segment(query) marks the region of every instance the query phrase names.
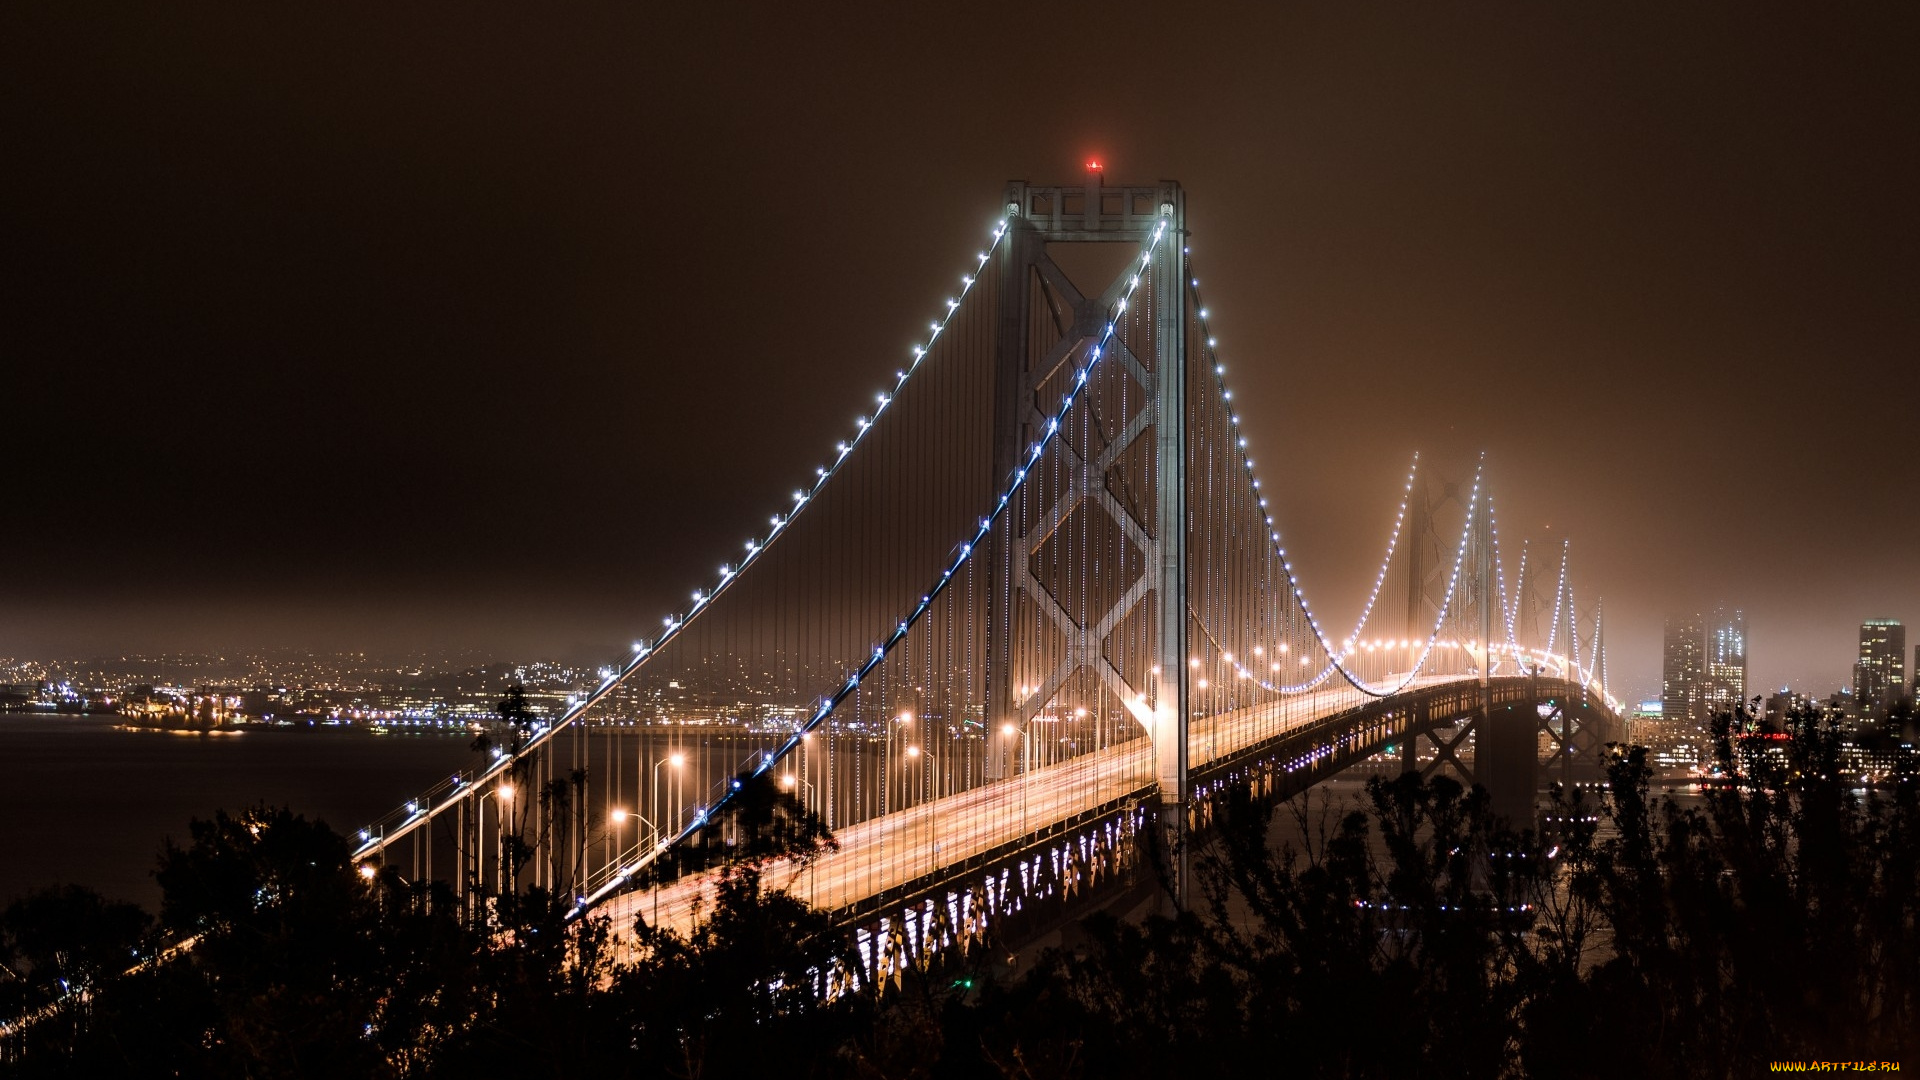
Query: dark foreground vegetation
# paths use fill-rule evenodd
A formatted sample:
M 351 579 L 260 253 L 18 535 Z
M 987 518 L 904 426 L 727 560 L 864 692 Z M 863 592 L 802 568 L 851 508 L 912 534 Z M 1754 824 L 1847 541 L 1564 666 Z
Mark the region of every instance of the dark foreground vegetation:
M 165 849 L 156 872 L 165 897 L 157 918 L 74 887 L 20 899 L 0 915 L 0 1015 L 42 1010 L 40 1019 L 7 1038 L 2 1074 L 16 1076 L 358 1077 L 1090 1077 L 1262 1075 L 1419 1077 L 1752 1076 L 1775 1060 L 1920 1061 L 1920 784 L 1857 794 L 1836 777 L 1836 737 L 1816 717 L 1798 717 L 1783 738 L 1757 738 L 1740 716 L 1720 727 L 1722 763 L 1738 779 L 1685 809 L 1651 796 L 1643 752 L 1622 750 L 1602 796 L 1558 795 L 1545 834 L 1501 832 L 1481 796 L 1447 780 L 1375 782 L 1360 806 L 1290 808 L 1307 840 L 1275 852 L 1267 843 L 1273 810 L 1242 802 L 1228 806 L 1202 864 L 1204 902 L 1178 919 L 1088 920 L 1082 943 L 1007 978 L 1004 953 L 986 952 L 874 998 L 819 1002 L 810 975 L 837 962 L 844 942 L 818 914 L 763 885 L 752 863 L 731 868 L 718 905 L 690 941 L 642 931 L 644 956 L 612 948 L 607 924 L 563 927 L 558 908 L 538 891 L 501 899 L 493 927 L 470 925 L 447 889 L 412 889 L 391 873 L 363 881 L 341 836 L 286 812 L 262 808 L 193 823 L 190 843 Z M 194 949 L 127 974 L 131 960 L 192 934 Z

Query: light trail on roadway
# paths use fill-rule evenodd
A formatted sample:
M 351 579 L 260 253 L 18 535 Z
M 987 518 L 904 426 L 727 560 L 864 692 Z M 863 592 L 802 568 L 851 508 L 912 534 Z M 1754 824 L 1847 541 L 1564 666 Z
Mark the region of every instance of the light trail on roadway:
M 804 865 L 787 858 L 773 860 L 763 869 L 763 882 L 825 910 L 844 908 L 932 875 L 942 868 L 967 861 L 1018 838 L 1007 834 L 1003 825 L 1017 820 L 1023 837 L 1117 799 L 1150 797 L 1154 789 L 1151 741 L 1141 736 L 1042 769 L 932 800 L 838 830 L 839 848 Z M 1355 692 L 1342 686 L 1190 721 L 1189 755 L 1196 769 L 1355 706 Z M 694 873 L 658 888 L 637 889 L 607 898 L 598 908 L 621 931 L 637 918 L 684 936 L 692 932 L 698 913 L 712 908 L 721 870 Z M 1449 682 L 1474 682 L 1474 676 L 1417 676 L 1404 689 L 1410 691 Z

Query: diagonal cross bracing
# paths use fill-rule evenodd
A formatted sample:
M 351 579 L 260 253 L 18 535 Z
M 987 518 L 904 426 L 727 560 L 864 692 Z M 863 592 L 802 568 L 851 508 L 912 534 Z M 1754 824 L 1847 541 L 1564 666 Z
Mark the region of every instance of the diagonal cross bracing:
M 1044 452 L 1055 443 L 1070 412 L 1086 388 L 1090 373 L 1117 334 L 1119 316 L 1126 312 L 1130 296 L 1140 287 L 1153 255 L 1167 234 L 1169 221 L 1158 222 L 1147 239 L 1139 265 L 1129 277 L 1101 331 L 1098 342 L 1090 351 L 1086 367 L 1080 368 L 1060 404 L 1012 471 L 1005 491 L 1000 494 L 971 537 L 957 546 L 958 556 L 922 596 L 917 606 L 897 623 L 894 631 L 777 751 L 764 757 L 753 773 L 761 776 L 794 751 L 808 734 L 827 722 L 907 637 L 960 570 L 986 542 L 1009 509 Z M 672 846 L 698 831 L 733 799 L 737 785 L 696 816 L 690 824 L 630 862 L 612 868 L 605 879 L 579 898 L 569 916 L 578 917 L 618 890 Z

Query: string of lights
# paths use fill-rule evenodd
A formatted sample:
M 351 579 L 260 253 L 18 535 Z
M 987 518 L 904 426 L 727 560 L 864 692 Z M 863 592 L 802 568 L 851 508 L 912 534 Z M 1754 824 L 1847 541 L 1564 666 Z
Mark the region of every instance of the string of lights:
M 1387 697 L 1399 692 L 1417 678 L 1445 626 L 1472 528 L 1485 460 L 1483 453 L 1476 474 L 1466 520 L 1446 592 L 1437 618 L 1422 647 L 1420 658 L 1400 682 L 1386 691 L 1374 687 L 1345 662 L 1345 654 L 1333 648 L 1312 610 L 1281 541 L 1280 533 L 1263 496 L 1257 498 L 1273 549 L 1287 577 L 1288 587 L 1329 662 L 1310 681 L 1296 684 L 1273 684 L 1252 675 L 1243 667 L 1237 672 L 1270 692 L 1285 694 L 1300 693 L 1317 687 L 1336 671 L 1358 690 L 1373 697 Z M 1225 381 L 1226 369 L 1218 354 L 1218 342 L 1208 323 L 1210 309 L 1199 303 L 1198 276 L 1189 280 L 1201 321 L 1208 361 L 1215 376 L 1214 388 L 1223 402 L 1231 402 L 1232 393 Z M 1234 442 L 1241 455 L 1245 477 L 1257 496 L 1260 485 L 1244 436 L 1238 436 Z M 1397 544 L 1413 481 L 1411 472 L 1389 548 Z M 1388 570 L 1384 564 L 1373 589 L 1376 597 Z M 1228 412 L 1230 423 L 1238 430 L 1238 416 Z
M 1562 541 L 1562 556 L 1556 588 L 1553 619 L 1545 649 L 1547 653 L 1552 654 L 1557 643 L 1562 613 L 1562 603 L 1566 592 L 1567 580 L 1568 553 L 1570 541 Z
M 771 753 L 764 755 L 751 775 L 764 775 L 803 743 L 807 736 L 829 721 L 901 643 L 987 539 L 995 524 L 1007 511 L 1049 445 L 1060 435 L 1063 423 L 1086 387 L 1093 368 L 1107 352 L 1118 328 L 1118 321 L 1149 271 L 1153 257 L 1168 229 L 1165 220 L 1159 223 L 1142 251 L 1137 267 L 1114 306 L 1098 340 L 1089 353 L 1087 363 L 1078 369 L 1060 404 L 1022 458 L 1008 484 L 970 537 L 959 544 L 955 557 L 907 615 L 897 621 L 892 632 L 839 687 L 819 704 L 812 716 Z M 618 869 L 606 882 L 580 899 L 574 911 L 583 911 L 605 895 L 620 888 L 658 854 L 700 829 L 733 799 L 741 784 L 737 778 L 709 805 L 699 810 L 679 832 L 631 864 Z M 996 241 L 1006 230 L 1004 221 L 996 231 Z
M 1518 652 L 1518 645 L 1515 629 L 1516 614 L 1515 609 L 1519 601 L 1518 582 L 1510 599 L 1507 588 L 1502 557 L 1496 511 L 1493 496 L 1489 494 L 1487 508 L 1498 591 L 1504 622 L 1506 643 L 1511 651 Z M 1490 658 L 1493 646 L 1490 641 L 1487 645 Z M 1523 567 L 1525 558 L 1523 545 Z
M 1579 666 L 1580 648 L 1578 633 L 1578 618 L 1573 586 L 1569 581 L 1567 588 L 1567 635 L 1566 660 L 1568 667 L 1577 670 Z
M 1344 641 L 1349 645 L 1361 638 L 1387 577 L 1393 556 L 1397 548 L 1419 466 L 1420 456 L 1416 450 L 1410 468 L 1385 555 L 1362 612 L 1353 630 Z
M 660 648 L 680 633 L 721 593 L 738 581 L 749 566 L 761 560 L 774 543 L 846 463 L 856 447 L 874 431 L 882 415 L 920 367 L 937 340 L 961 310 L 978 277 L 1008 232 L 1008 221 L 1004 217 L 995 222 L 988 247 L 977 255 L 972 273 L 962 275 L 958 298 L 947 298 L 943 315 L 929 324 L 927 341 L 911 346 L 911 363 L 897 372 L 893 390 L 878 392 L 872 416 L 857 416 L 852 438 L 838 443 L 828 464 L 816 467 L 812 486 L 795 490 L 793 508 L 771 517 L 765 538 L 751 538 L 745 542 L 745 555 L 736 563 L 721 563 L 713 585 L 692 590 L 692 604 L 686 613 L 664 616 L 662 633 L 652 641 L 636 641 L 629 655 L 586 697 L 569 699 L 565 713 L 552 723 L 539 725 L 521 752 L 531 750 L 571 724 L 638 671 Z M 356 857 L 393 840 L 440 811 L 439 795 L 462 795 L 511 768 L 512 759 L 504 753 L 496 753 L 493 762 L 476 775 L 457 775 L 407 803 L 404 807 L 360 831 Z
M 433 835 L 451 833 L 461 867 L 488 859 L 501 888 L 511 888 L 508 849 L 526 836 L 555 856 L 527 873 L 575 902 L 575 914 L 650 879 L 652 896 L 687 897 L 702 887 L 696 870 L 731 819 L 720 815 L 752 777 L 775 780 L 849 846 L 814 902 L 844 905 L 945 867 L 981 835 L 1024 835 L 1029 793 L 1088 807 L 1151 789 L 1159 719 L 1169 702 L 1151 593 L 1156 411 L 1138 397 L 1161 362 L 1186 364 L 1186 511 L 1191 748 L 1195 765 L 1256 746 L 1298 723 L 1463 672 L 1474 645 L 1462 630 L 1495 601 L 1493 589 L 1462 584 L 1468 549 L 1494 571 L 1509 650 L 1520 656 L 1518 619 L 1530 560 L 1523 545 L 1517 590 L 1509 595 L 1482 454 L 1444 591 L 1433 605 L 1444 548 L 1413 500 L 1423 458 L 1413 457 L 1382 561 L 1351 633 L 1336 645 L 1319 623 L 1280 536 L 1195 277 L 1165 275 L 1188 251 L 1163 254 L 1171 219 L 1163 218 L 1091 310 L 1050 260 L 1034 262 L 1036 276 L 1014 283 L 1025 246 L 1003 248 L 1011 213 L 907 366 L 764 533 L 617 666 L 601 669 L 521 746 L 409 803 L 355 853 L 389 859 L 393 841 L 412 832 L 415 863 L 433 863 Z M 1399 641 L 1361 640 L 1376 614 L 1397 613 L 1403 577 L 1410 625 Z M 1032 290 L 1015 301 L 1038 305 L 1010 355 L 1002 287 Z M 1186 351 L 1163 358 L 1148 327 L 1183 319 Z M 995 251 L 1000 252 L 986 302 L 965 302 Z M 530 753 L 561 729 L 573 732 L 572 774 L 561 742 L 551 754 Z M 571 775 L 577 822 L 548 798 Z M 1564 553 L 1554 627 L 1571 596 Z M 1571 659 L 1540 654 L 1543 664 L 1578 670 L 1577 627 Z M 439 829 L 417 829 L 436 809 L 458 806 Z M 1597 630 L 1587 668 L 1605 661 Z
M 1603 614 L 1604 599 L 1600 598 L 1596 600 L 1594 616 L 1594 627 L 1589 658 L 1587 665 L 1587 671 L 1590 675 L 1598 672 L 1601 661 L 1601 633 Z

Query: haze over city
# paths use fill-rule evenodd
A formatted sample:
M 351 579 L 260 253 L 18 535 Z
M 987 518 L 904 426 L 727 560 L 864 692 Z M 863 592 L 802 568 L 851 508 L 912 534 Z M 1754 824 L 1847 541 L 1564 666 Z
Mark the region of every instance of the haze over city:
M 1657 692 L 1662 616 L 1727 603 L 1748 612 L 1752 685 L 1826 692 L 1846 683 L 1861 619 L 1920 619 L 1920 504 L 1912 464 L 1920 326 L 1911 10 L 1855 10 L 1844 32 L 1819 10 L 1488 8 L 1476 14 L 1345 6 L 1161 19 L 1156 9 L 1117 10 L 1064 36 L 893 9 L 603 10 L 569 20 L 496 9 L 453 23 L 401 10 L 351 22 L 320 12 L 15 11 L 0 62 L 0 105 L 13 141 L 1 219 L 16 516 L 1 535 L 0 655 L 67 656 L 161 650 L 478 648 L 515 656 L 616 657 L 783 500 L 890 373 L 994 215 L 1006 179 L 1073 179 L 1093 157 L 1116 179 L 1177 178 L 1190 198 L 1193 255 L 1304 586 L 1336 624 L 1353 617 L 1414 450 L 1457 478 L 1486 450 L 1507 537 L 1572 541 L 1573 566 L 1606 600 L 1611 671 L 1627 694 Z M 1176 77 L 1148 77 L 1129 41 L 1144 21 L 1183 63 Z

